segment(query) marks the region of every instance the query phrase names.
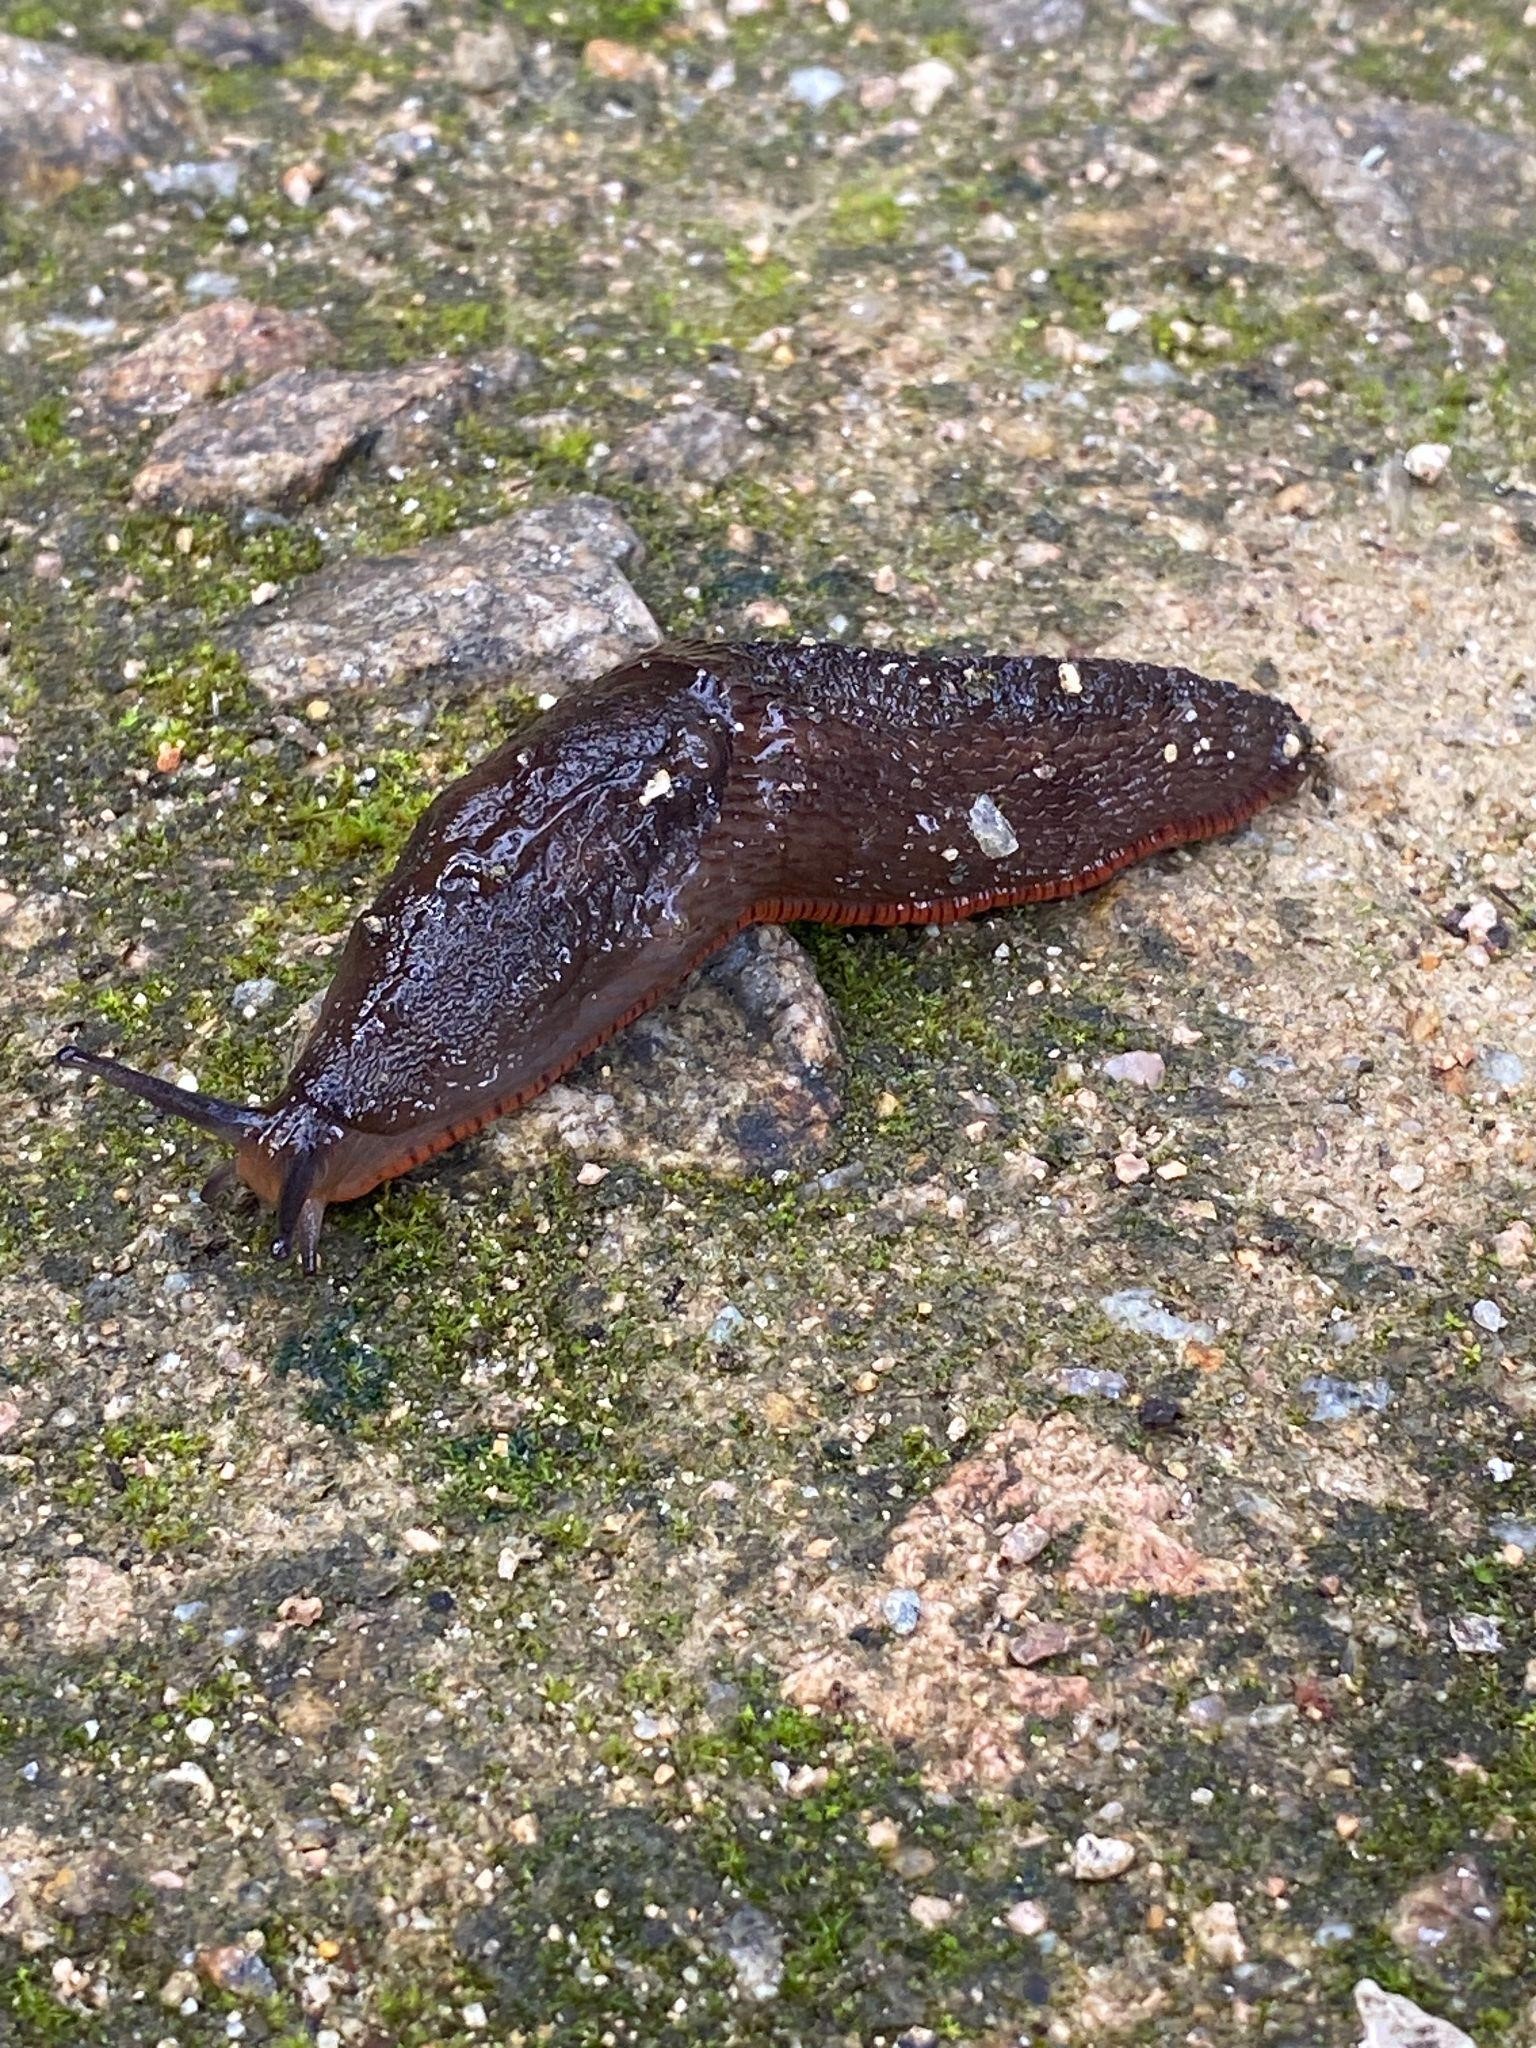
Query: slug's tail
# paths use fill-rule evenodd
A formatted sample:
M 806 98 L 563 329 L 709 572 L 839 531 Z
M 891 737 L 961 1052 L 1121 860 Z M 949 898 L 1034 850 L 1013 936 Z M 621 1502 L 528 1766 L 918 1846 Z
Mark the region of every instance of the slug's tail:
M 89 1073 L 148 1102 L 158 1110 L 179 1117 L 239 1147 L 237 1159 L 216 1170 L 205 1188 L 210 1199 L 229 1190 L 237 1178 L 277 1207 L 277 1233 L 272 1246 L 273 1257 L 284 1261 L 296 1250 L 306 1273 L 316 1272 L 326 1198 L 320 1187 L 341 1135 L 340 1129 L 303 1103 L 286 1103 L 274 1109 L 253 1109 L 195 1091 L 142 1072 L 115 1059 L 68 1045 L 56 1054 L 58 1064 Z
M 266 1120 L 266 1113 L 197 1092 L 140 1071 L 110 1057 L 89 1053 L 75 1046 L 65 1046 L 55 1056 L 60 1065 L 90 1073 L 146 1101 L 159 1110 L 177 1116 L 224 1139 L 235 1143 L 260 1134 Z

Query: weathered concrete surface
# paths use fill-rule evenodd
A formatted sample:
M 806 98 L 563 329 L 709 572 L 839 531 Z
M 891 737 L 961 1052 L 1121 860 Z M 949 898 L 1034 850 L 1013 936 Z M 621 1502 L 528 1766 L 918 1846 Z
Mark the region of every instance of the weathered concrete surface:
M 1536 1358 L 1532 811 L 1536 801 L 1536 321 L 1527 219 L 1508 197 L 1534 132 L 1528 31 L 1507 6 L 1040 6 L 656 9 L 592 1 L 484 52 L 488 20 L 436 10 L 362 43 L 285 13 L 282 64 L 186 60 L 209 145 L 241 154 L 236 198 L 158 197 L 110 178 L 5 225 L 0 833 L 0 2038 L 35 2043 L 756 2048 L 1531 2046 Z M 197 1200 L 217 1146 L 56 1075 L 44 1057 L 68 1033 L 238 1096 L 268 1094 L 343 934 L 431 793 L 556 690 L 660 628 L 1154 656 L 1285 692 L 1327 746 L 1327 782 L 1235 839 L 1147 865 L 1091 900 L 944 931 L 807 933 L 755 940 L 530 1114 L 332 1219 L 317 1283 L 272 1269 L 267 1222 Z M 132 508 L 138 420 L 74 418 L 80 376 L 223 295 L 325 323 L 346 378 L 526 347 L 547 373 L 394 463 L 349 464 L 311 507 L 185 512 Z M 1276 155 L 1273 110 L 1297 87 L 1324 109 L 1344 167 L 1408 210 L 1402 271 L 1384 271 Z M 751 468 L 613 464 L 652 424 L 708 413 L 761 422 Z M 167 63 L 187 9 L 72 12 L 74 57 Z M 1368 105 L 1399 110 L 1373 163 L 1335 119 Z

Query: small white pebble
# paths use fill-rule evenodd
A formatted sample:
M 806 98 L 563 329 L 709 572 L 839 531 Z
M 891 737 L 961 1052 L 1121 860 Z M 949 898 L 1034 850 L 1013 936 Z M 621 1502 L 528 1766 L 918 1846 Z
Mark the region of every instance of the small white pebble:
M 1085 1832 L 1074 1844 L 1071 1857 L 1071 1875 L 1081 1882 L 1104 1882 L 1123 1876 L 1136 1862 L 1136 1849 L 1130 1841 L 1115 1837 L 1101 1837 Z
M 1427 442 L 1413 445 L 1402 457 L 1403 467 L 1414 480 L 1427 486 L 1432 486 L 1440 481 L 1449 467 L 1452 450 L 1447 444 Z
M 1023 1899 L 1012 1906 L 1005 1916 L 1006 1924 L 1012 1932 L 1027 1938 L 1035 1937 L 1044 1931 L 1049 1923 L 1049 1912 L 1039 1900 Z

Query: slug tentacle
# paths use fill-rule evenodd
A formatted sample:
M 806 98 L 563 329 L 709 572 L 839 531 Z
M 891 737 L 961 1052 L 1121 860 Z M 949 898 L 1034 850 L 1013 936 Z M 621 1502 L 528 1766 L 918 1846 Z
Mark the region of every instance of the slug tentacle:
M 682 981 L 746 925 L 795 917 L 839 924 L 937 922 L 1088 891 L 1152 852 L 1227 832 L 1300 787 L 1317 758 L 1308 732 L 1283 701 L 1184 670 L 1093 658 L 961 656 L 780 643 L 661 647 L 563 700 L 437 798 L 418 822 L 393 872 L 350 934 L 325 1002 L 279 1100 L 267 1110 L 242 1109 L 69 1046 L 59 1057 L 237 1144 L 234 1173 L 278 1213 L 273 1252 L 314 1270 L 325 1209 L 405 1172 L 537 1095 Z
M 117 1060 L 71 1045 L 61 1048 L 54 1057 L 59 1065 L 88 1072 L 139 1097 L 163 1112 L 175 1115 L 220 1137 L 238 1142 L 260 1132 L 268 1113 L 194 1091 L 143 1072 Z

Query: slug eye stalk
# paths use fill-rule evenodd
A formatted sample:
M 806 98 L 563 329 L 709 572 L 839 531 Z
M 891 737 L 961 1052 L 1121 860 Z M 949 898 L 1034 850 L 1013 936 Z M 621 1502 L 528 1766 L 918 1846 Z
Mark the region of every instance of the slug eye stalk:
M 260 1135 L 266 1121 L 266 1113 L 195 1091 L 143 1072 L 107 1056 L 90 1053 L 76 1046 L 65 1046 L 55 1056 L 58 1065 L 91 1074 L 143 1100 L 164 1113 L 174 1115 L 233 1143 Z

